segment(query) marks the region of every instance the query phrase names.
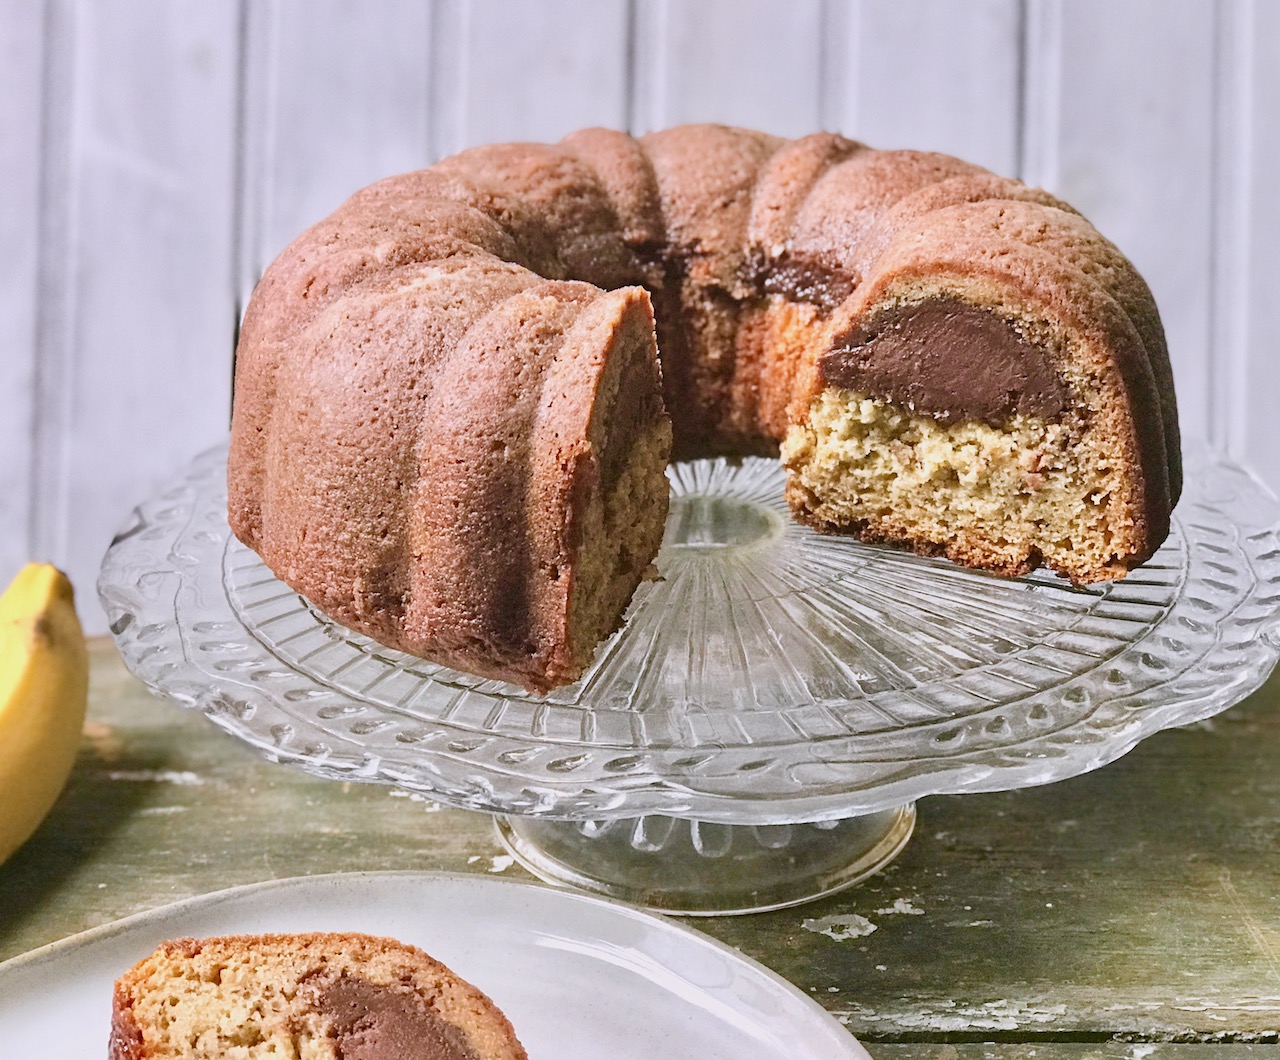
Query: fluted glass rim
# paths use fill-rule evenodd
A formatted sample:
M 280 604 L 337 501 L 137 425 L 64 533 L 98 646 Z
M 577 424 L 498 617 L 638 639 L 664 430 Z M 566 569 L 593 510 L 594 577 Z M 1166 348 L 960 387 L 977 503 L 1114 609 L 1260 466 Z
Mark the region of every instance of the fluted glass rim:
M 281 583 L 229 533 L 225 517 L 225 444 L 201 454 L 167 487 L 137 506 L 105 555 L 97 589 L 125 664 L 157 693 L 203 714 L 262 754 L 327 778 L 387 782 L 472 810 L 592 820 L 653 813 L 752 825 L 830 819 L 879 811 L 933 794 L 1012 789 L 1064 779 L 1112 762 L 1154 732 L 1212 717 L 1258 688 L 1280 658 L 1280 503 L 1247 471 L 1203 445 L 1186 447 L 1187 485 L 1169 540 L 1151 562 L 1122 581 L 1081 590 L 1048 573 L 1010 581 L 963 570 L 949 563 L 813 534 L 782 517 L 767 550 L 664 547 L 658 563 L 666 578 L 636 595 L 624 630 L 603 647 L 585 680 L 544 698 L 409 658 L 339 626 Z M 696 461 L 672 467 L 673 498 L 727 494 L 782 512 L 777 462 Z M 844 644 L 868 645 L 870 668 L 832 659 L 830 676 L 817 679 L 834 628 Z M 691 586 L 722 595 L 737 630 L 716 629 Z M 1001 626 L 1029 631 L 1002 649 Z M 757 573 L 786 589 L 752 590 Z M 824 656 L 804 642 L 812 629 Z

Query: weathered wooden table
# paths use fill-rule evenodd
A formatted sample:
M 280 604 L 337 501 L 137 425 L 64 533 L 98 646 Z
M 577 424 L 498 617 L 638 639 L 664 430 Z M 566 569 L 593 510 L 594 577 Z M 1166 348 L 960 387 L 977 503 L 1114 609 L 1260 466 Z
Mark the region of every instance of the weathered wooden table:
M 878 1058 L 933 1056 L 1199 1058 L 1218 1060 L 1280 1055 L 1280 676 L 1252 697 L 1212 721 L 1154 736 L 1116 764 L 1077 779 L 1015 793 L 928 798 L 920 803 L 917 832 L 904 854 L 884 873 L 844 893 L 806 906 L 767 914 L 694 920 L 689 923 L 771 967 L 819 1000 Z M 110 641 L 92 644 L 91 702 L 81 755 L 67 791 L 37 835 L 0 870 L 0 960 L 137 911 L 228 886 L 297 875 L 348 870 L 421 869 L 524 875 L 503 853 L 486 815 L 442 808 L 391 786 L 329 782 L 264 760 L 198 715 L 155 698 L 125 670 Z

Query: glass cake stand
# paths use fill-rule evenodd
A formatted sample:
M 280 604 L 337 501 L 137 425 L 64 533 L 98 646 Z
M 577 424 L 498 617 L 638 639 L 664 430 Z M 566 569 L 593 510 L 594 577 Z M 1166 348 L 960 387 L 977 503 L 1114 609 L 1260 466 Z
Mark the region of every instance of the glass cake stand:
M 743 912 L 796 904 L 848 886 L 887 864 L 905 846 L 915 821 L 914 801 L 931 794 L 1013 789 L 1074 776 L 1117 759 L 1151 733 L 1220 713 L 1259 686 L 1280 656 L 1280 504 L 1244 470 L 1202 448 L 1187 453 L 1187 486 L 1168 541 L 1151 561 L 1121 581 L 1083 588 L 1042 572 L 1014 581 L 806 530 L 789 519 L 776 460 L 696 461 L 671 467 L 672 507 L 655 581 L 640 587 L 621 631 L 604 644 L 583 680 L 541 697 L 392 651 L 335 623 L 282 583 L 230 534 L 225 517 L 225 447 L 200 455 L 173 485 L 136 508 L 105 556 L 98 589 L 125 663 L 156 692 L 193 708 L 268 757 L 328 778 L 391 783 L 451 805 L 494 813 L 502 840 L 521 863 L 545 880 L 686 915 Z

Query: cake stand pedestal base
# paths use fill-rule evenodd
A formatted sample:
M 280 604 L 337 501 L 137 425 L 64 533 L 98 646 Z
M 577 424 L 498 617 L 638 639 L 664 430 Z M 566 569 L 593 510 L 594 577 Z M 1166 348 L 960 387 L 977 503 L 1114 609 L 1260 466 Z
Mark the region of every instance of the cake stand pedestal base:
M 523 867 L 544 881 L 671 914 L 691 916 L 729 915 L 765 911 L 804 903 L 847 888 L 882 869 L 901 852 L 913 832 L 916 816 L 914 803 L 868 815 L 816 823 L 761 825 L 723 824 L 657 815 L 588 822 L 546 820 L 532 817 L 496 816 L 497 833 L 507 850 Z

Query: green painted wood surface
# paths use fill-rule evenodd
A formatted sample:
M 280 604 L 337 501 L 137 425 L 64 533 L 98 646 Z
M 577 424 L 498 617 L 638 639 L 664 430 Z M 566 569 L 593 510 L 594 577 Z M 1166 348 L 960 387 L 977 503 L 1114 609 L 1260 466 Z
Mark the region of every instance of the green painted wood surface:
M 1279 1054 L 1280 1012 L 1280 678 L 1273 678 L 1258 694 L 1210 722 L 1156 735 L 1120 761 L 1085 777 L 1020 792 L 933 798 L 920 802 L 918 831 L 905 852 L 885 873 L 843 894 L 795 909 L 744 917 L 699 919 L 690 923 L 767 964 L 813 995 L 878 1057 L 1130 1057 L 1136 1060 L 1183 1060 L 1210 1050 L 1220 1060 Z M 93 644 L 90 715 L 80 758 L 67 791 L 35 837 L 0 869 L 0 960 L 134 912 L 227 886 L 303 874 L 364 869 L 425 869 L 525 876 L 503 852 L 485 815 L 442 808 L 389 786 L 330 782 L 266 761 L 200 717 L 151 696 L 123 667 L 109 641 Z

